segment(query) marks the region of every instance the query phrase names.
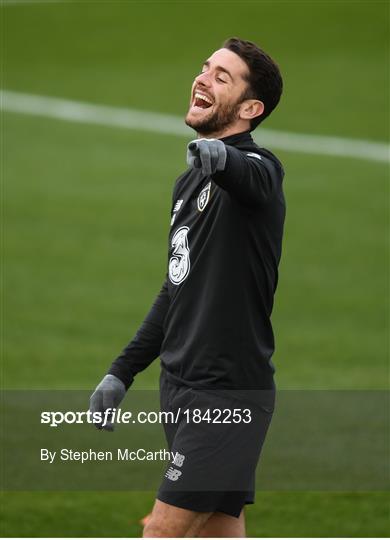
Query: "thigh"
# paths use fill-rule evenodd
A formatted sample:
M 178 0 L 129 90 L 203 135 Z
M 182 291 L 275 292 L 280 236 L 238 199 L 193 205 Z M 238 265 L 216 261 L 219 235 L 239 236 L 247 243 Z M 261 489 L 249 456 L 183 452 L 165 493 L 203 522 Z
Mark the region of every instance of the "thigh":
M 205 538 L 245 538 L 246 532 L 244 510 L 242 510 L 238 518 L 218 512 L 213 513 L 199 531 L 198 533 L 198 537 Z
M 196 536 L 211 516 L 211 513 L 205 513 L 197 512 L 181 508 L 156 500 L 153 509 L 152 514 L 150 519 L 145 527 L 143 537 L 159 537 L 163 536 L 168 537 L 192 537 Z

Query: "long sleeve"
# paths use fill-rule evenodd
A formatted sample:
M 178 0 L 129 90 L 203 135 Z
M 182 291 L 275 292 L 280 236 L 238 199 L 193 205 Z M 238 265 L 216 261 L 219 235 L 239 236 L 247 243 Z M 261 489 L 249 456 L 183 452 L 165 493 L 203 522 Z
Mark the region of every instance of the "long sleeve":
M 244 152 L 232 146 L 226 145 L 227 155 L 226 164 L 224 170 L 213 174 L 213 179 L 219 186 L 227 191 L 240 202 L 246 205 L 251 206 L 261 205 L 267 203 L 275 194 L 279 192 L 284 173 L 282 167 L 269 157 L 264 155 L 263 151 L 250 151 Z
M 112 364 L 108 373 L 116 376 L 124 383 L 127 389 L 132 383 L 135 375 L 146 368 L 159 355 L 164 336 L 163 328 L 164 322 L 169 306 L 169 300 L 167 280 L 166 279 L 157 297 L 145 319 L 136 333 L 134 337 Z

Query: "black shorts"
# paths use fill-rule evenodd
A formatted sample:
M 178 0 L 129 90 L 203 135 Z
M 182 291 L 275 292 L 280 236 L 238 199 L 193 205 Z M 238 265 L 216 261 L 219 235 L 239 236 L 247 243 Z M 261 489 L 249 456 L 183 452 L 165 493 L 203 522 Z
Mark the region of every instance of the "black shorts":
M 242 398 L 242 392 L 197 389 L 175 383 L 163 371 L 160 380 L 160 394 L 161 410 L 172 414 L 169 420 L 163 423 L 169 449 L 175 455 L 167 468 L 156 498 L 177 507 L 199 512 L 222 512 L 235 517 L 239 516 L 244 505 L 253 503 L 255 498 L 255 473 L 264 440 L 272 417 L 275 395 L 275 390 L 256 391 L 257 396 L 261 395 L 256 405 Z

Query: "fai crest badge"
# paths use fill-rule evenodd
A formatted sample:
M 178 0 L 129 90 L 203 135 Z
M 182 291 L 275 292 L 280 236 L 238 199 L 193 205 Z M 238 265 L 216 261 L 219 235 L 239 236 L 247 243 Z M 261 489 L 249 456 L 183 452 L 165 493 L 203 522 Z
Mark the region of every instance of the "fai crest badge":
M 199 195 L 197 201 L 197 206 L 199 211 L 203 211 L 207 204 L 209 200 L 210 194 L 211 182 L 209 182 L 202 190 Z

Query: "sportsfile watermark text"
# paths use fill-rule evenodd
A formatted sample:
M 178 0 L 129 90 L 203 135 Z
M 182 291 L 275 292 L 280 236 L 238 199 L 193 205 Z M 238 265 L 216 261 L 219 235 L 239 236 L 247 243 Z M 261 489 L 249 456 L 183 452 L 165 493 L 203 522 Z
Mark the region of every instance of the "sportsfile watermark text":
M 129 411 L 122 411 L 122 409 L 108 408 L 104 412 L 80 411 L 45 411 L 41 412 L 40 420 L 41 424 L 45 424 L 51 427 L 57 427 L 63 424 L 82 424 L 86 423 L 104 426 L 110 423 L 117 424 L 173 424 L 182 421 L 196 424 L 200 423 L 229 424 L 250 423 L 252 419 L 251 409 L 247 408 L 201 409 L 183 409 L 179 408 L 175 411 L 140 411 L 136 413 Z

